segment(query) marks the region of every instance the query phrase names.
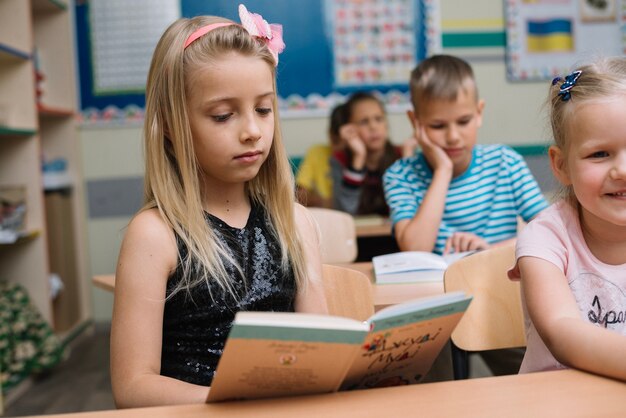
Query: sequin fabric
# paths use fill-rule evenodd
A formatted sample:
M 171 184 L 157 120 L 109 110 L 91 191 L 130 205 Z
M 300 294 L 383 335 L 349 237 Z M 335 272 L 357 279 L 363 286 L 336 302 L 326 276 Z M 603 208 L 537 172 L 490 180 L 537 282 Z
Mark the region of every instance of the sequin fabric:
M 243 281 L 232 264 L 226 264 L 227 272 L 235 279 L 234 288 L 240 296 L 238 301 L 224 292 L 214 283 L 210 285 L 214 300 L 210 297 L 206 283 L 191 289 L 191 294 L 184 291 L 177 293 L 165 302 L 161 364 L 161 374 L 195 384 L 210 386 L 236 311 L 293 311 L 296 291 L 293 271 L 283 275 L 280 265 L 280 249 L 278 241 L 271 233 L 265 211 L 259 206 L 253 206 L 246 226 L 242 229 L 233 228 L 214 216 L 206 214 L 207 221 L 232 251 L 233 256 L 242 266 L 247 282 Z M 182 277 L 182 269 L 179 265 L 168 281 L 167 292 L 168 296 Z M 187 251 L 179 241 L 179 251 L 185 256 Z

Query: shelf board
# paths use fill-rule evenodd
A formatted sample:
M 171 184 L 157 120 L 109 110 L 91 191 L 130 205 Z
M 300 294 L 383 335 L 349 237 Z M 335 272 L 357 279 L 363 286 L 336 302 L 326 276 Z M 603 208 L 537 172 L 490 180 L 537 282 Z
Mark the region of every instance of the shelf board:
M 0 62 L 13 62 L 26 61 L 30 59 L 31 55 L 29 52 L 20 50 L 6 44 L 0 42 Z
M 74 110 L 72 109 L 57 107 L 44 105 L 38 103 L 37 108 L 39 116 L 43 118 L 58 118 L 73 117 L 75 114 Z
M 46 12 L 62 11 L 67 9 L 67 2 L 63 0 L 32 0 L 32 9 L 35 13 Z
M 13 128 L 5 126 L 0 126 L 0 137 L 26 137 L 34 135 L 37 131 L 33 129 Z
M 18 244 L 32 239 L 40 235 L 40 230 L 28 230 L 26 231 L 22 231 L 14 232 L 10 233 L 5 231 L 4 233 L 0 230 L 0 246 Z

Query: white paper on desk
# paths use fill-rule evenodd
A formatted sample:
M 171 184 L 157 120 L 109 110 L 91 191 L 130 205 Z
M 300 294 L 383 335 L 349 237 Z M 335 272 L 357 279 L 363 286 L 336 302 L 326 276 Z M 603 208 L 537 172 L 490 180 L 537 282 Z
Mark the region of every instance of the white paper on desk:
M 399 283 L 405 283 L 425 281 L 441 281 L 445 270 L 451 263 L 472 253 L 474 251 L 466 252 L 453 253 L 443 256 L 428 252 L 418 251 L 405 251 L 373 257 L 372 260 L 376 281 L 376 283 L 382 284 Z

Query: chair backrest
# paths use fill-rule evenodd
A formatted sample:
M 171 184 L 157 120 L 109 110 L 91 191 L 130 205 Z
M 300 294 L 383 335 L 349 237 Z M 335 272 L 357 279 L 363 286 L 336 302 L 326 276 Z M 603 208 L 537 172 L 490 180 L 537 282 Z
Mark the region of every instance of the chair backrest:
M 515 262 L 515 245 L 511 244 L 482 251 L 459 260 L 449 266 L 444 275 L 444 286 L 446 292 L 462 290 L 473 296 L 473 301 L 450 337 L 457 347 L 467 351 L 478 351 L 526 346 L 525 333 L 519 282 L 508 280 L 507 271 Z
M 372 285 L 369 279 L 366 275 L 359 271 L 348 268 L 324 264 L 322 267 L 322 273 L 323 281 L 328 307 L 329 314 L 337 316 L 343 316 L 363 321 L 369 318 L 374 312 L 374 305 L 372 289 Z
M 323 263 L 347 263 L 352 262 L 356 259 L 357 253 L 356 230 L 354 218 L 348 213 L 337 210 L 321 208 L 308 208 L 311 214 L 317 222 L 320 231 L 321 255 Z

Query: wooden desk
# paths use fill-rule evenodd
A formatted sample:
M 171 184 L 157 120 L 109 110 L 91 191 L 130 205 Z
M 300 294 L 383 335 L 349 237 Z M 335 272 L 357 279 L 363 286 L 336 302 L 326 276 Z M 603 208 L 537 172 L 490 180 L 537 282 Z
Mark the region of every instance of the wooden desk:
M 391 236 L 391 223 L 389 219 L 381 216 L 355 216 L 354 218 L 357 238 L 384 236 Z
M 380 236 L 391 236 L 391 225 L 389 222 L 388 224 L 374 225 L 368 225 L 356 226 L 356 232 L 357 238 L 371 237 Z
M 115 286 L 115 277 L 114 273 L 109 275 L 97 275 L 93 276 L 92 281 L 95 286 L 107 291 L 114 292 Z
M 147 417 L 157 418 L 179 416 L 190 418 L 221 417 L 346 417 L 412 417 L 416 416 L 435 417 L 572 417 L 622 417 L 626 411 L 626 384 L 620 382 L 573 370 L 559 371 L 464 380 L 337 393 L 255 401 L 145 408 L 58 415 L 47 415 L 46 418 L 124 418 Z
M 387 306 L 397 304 L 407 300 L 422 297 L 436 295 L 444 293 L 443 281 L 431 282 L 426 282 L 403 284 L 394 284 L 378 285 L 374 283 L 374 274 L 371 262 L 359 262 L 357 263 L 335 263 L 334 265 L 350 268 L 360 271 L 369 277 L 372 282 L 375 311 Z M 102 289 L 113 292 L 115 286 L 115 275 L 97 275 L 93 277 L 93 284 Z

